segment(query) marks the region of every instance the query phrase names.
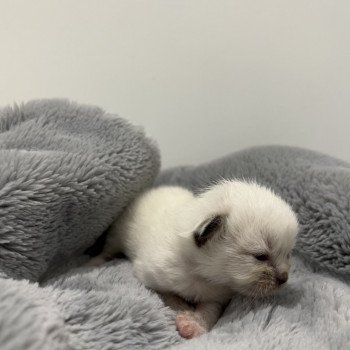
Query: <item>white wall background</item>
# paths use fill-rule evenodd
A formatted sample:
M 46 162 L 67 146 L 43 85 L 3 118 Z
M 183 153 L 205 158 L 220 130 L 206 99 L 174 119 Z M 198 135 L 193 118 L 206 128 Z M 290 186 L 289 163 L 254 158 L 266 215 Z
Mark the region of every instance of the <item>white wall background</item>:
M 44 97 L 67 97 L 80 102 L 100 105 L 110 112 L 115 112 L 137 124 L 144 125 L 148 133 L 157 139 L 162 150 L 164 166 L 205 161 L 248 146 L 263 144 L 286 144 L 302 146 L 322 151 L 350 160 L 350 2 L 346 0 L 263 0 L 219 0 L 40 0 L 0 0 L 0 105 Z

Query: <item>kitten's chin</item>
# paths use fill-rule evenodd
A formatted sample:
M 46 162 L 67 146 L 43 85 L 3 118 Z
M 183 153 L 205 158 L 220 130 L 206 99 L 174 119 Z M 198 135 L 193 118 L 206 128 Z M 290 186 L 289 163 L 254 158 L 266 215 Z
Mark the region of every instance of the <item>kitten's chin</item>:
M 277 290 L 277 288 L 271 289 L 259 289 L 251 288 L 253 289 L 248 289 L 241 293 L 243 295 L 254 298 L 262 298 L 270 296 Z
M 262 298 L 267 297 L 272 295 L 280 289 L 281 287 L 274 283 L 259 283 L 258 281 L 258 283 L 236 289 L 236 292 L 240 293 L 240 294 L 248 297 L 257 298 Z

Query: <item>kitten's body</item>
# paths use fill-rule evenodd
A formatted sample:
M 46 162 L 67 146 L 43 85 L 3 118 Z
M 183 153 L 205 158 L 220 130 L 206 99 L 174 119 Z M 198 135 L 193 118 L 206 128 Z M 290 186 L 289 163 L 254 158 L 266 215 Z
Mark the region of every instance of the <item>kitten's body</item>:
M 111 227 L 102 255 L 95 258 L 95 262 L 107 260 L 117 253 L 122 252 L 130 258 L 133 263 L 135 274 L 146 286 L 155 290 L 164 295 L 176 295 L 188 301 L 198 303 L 197 311 L 182 311 L 177 318 L 177 326 L 181 335 L 185 337 L 196 336 L 211 328 L 218 318 L 221 306 L 236 292 L 252 296 L 268 295 L 286 281 L 289 267 L 289 253 L 293 246 L 297 229 L 296 217 L 288 205 L 269 190 L 256 184 L 237 181 L 224 181 L 198 196 L 181 187 L 161 187 L 145 192 L 132 203 Z M 184 309 L 182 303 L 172 300 L 169 304 L 180 310 Z
M 233 293 L 227 288 L 214 288 L 199 276 L 191 268 L 191 249 L 188 245 L 188 239 L 180 236 L 177 227 L 178 213 L 194 199 L 194 195 L 189 191 L 179 187 L 163 187 L 151 190 L 141 195 L 135 202 L 131 204 L 120 218 L 113 224 L 107 237 L 104 253 L 107 258 L 118 252 L 123 252 L 133 263 L 136 276 L 148 287 L 162 293 L 175 293 L 189 301 L 196 302 L 206 300 L 222 300 L 224 296 L 228 297 Z

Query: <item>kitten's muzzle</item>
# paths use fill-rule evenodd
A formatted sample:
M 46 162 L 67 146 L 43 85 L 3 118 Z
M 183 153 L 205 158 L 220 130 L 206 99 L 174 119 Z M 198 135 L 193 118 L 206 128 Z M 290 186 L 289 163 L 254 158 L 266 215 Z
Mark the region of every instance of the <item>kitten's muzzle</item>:
M 278 286 L 280 286 L 286 283 L 288 279 L 288 273 L 286 272 L 285 272 L 278 274 L 276 277 L 276 282 Z

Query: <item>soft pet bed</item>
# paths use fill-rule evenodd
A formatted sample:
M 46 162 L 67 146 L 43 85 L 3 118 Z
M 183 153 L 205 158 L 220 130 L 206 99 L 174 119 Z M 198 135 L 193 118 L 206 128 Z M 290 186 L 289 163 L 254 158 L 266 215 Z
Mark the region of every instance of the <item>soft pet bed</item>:
M 254 301 L 239 296 L 234 297 L 216 326 L 210 333 L 189 341 L 180 339 L 175 329 L 174 313 L 165 307 L 157 295 L 140 284 L 133 275 L 131 265 L 127 260 L 118 259 L 98 268 L 72 267 L 84 261 L 83 252 L 97 239 L 131 199 L 154 181 L 159 165 L 158 150 L 144 134 L 121 119 L 107 114 L 95 107 L 80 106 L 66 101 L 35 101 L 20 107 L 0 109 L 0 156 L 2 163 L 0 182 L 0 344 L 1 350 L 34 349 L 163 349 L 171 347 L 177 349 L 348 349 L 350 342 L 350 164 L 310 151 L 285 147 L 264 147 L 247 150 L 201 166 L 171 169 L 161 173 L 154 184 L 180 184 L 196 191 L 221 178 L 238 178 L 253 179 L 272 188 L 283 196 L 296 210 L 301 225 L 290 283 L 273 297 Z

